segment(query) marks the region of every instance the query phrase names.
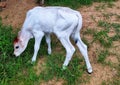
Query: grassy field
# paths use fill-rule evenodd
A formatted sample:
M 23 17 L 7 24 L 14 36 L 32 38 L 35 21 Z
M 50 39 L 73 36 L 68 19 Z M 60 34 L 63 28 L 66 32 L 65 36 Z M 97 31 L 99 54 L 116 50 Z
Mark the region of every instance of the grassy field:
M 77 51 L 74 55 L 67 69 L 63 70 L 61 69 L 63 62 L 65 58 L 65 51 L 64 49 L 59 42 L 53 35 L 52 38 L 52 48 L 53 52 L 52 55 L 47 55 L 47 46 L 44 38 L 42 41 L 40 50 L 38 54 L 40 57 L 38 56 L 36 63 L 32 64 L 31 65 L 31 60 L 33 53 L 34 39 L 30 40 L 30 41 L 27 48 L 23 54 L 19 57 L 15 57 L 13 54 L 13 41 L 16 36 L 18 31 L 13 31 L 13 30 L 12 26 L 2 24 L 2 20 L 0 17 L 0 85 L 40 85 L 44 82 L 48 82 L 53 79 L 57 81 L 57 80 L 63 82 L 63 84 L 61 85 L 79 85 L 88 81 L 89 81 L 90 77 L 89 75 L 86 79 L 82 77 L 86 74 L 87 74 L 86 69 L 85 63 L 82 57 L 77 54 Z M 104 81 L 103 80 L 102 85 L 119 85 L 120 83 L 120 63 L 115 64 L 109 61 L 106 61 L 107 57 L 111 55 L 115 56 L 118 60 L 119 63 L 120 61 L 120 54 L 117 53 L 110 50 L 110 49 L 115 48 L 120 46 L 120 45 L 115 45 L 114 47 L 114 42 L 119 41 L 120 41 L 120 23 L 113 22 L 109 22 L 105 19 L 109 19 L 112 16 L 117 17 L 115 18 L 120 19 L 120 15 L 116 14 L 111 14 L 103 13 L 105 20 L 100 20 L 96 21 L 94 16 L 91 16 L 92 20 L 97 24 L 97 27 L 90 29 L 92 28 L 86 28 L 86 29 L 82 31 L 82 35 L 87 35 L 85 36 L 89 35 L 93 38 L 91 40 L 87 40 L 86 37 L 83 36 L 82 39 L 87 45 L 89 51 L 89 48 L 96 43 L 100 45 L 100 49 L 97 49 L 96 52 L 97 59 L 96 62 L 104 66 L 109 66 L 110 68 L 114 68 L 117 72 L 113 80 L 109 81 Z M 59 3 L 52 0 L 49 2 L 51 0 L 46 0 L 48 5 L 60 5 L 69 6 L 76 9 L 78 7 L 82 5 L 89 5 L 93 3 L 94 1 L 101 2 L 106 1 L 108 2 L 107 6 L 111 7 L 114 6 L 111 1 L 117 1 L 115 0 L 77 0 L 77 2 L 73 0 L 63 0 Z M 96 6 L 96 10 L 99 11 L 102 9 L 105 9 L 105 6 L 101 5 L 103 6 Z M 37 69 L 36 70 L 37 63 L 38 65 L 39 60 L 41 60 L 40 67 L 38 68 L 40 71 L 39 73 Z M 114 35 L 110 36 L 111 30 L 114 32 Z M 78 4 L 76 6 L 72 5 L 74 3 Z M 102 28 L 100 30 L 96 29 L 98 28 Z M 59 45 L 61 48 L 57 49 Z M 81 2 L 82 3 L 77 3 L 79 2 Z
M 48 5 L 52 6 L 50 5 L 54 6 L 67 6 L 75 9 L 83 5 L 90 5 L 94 2 L 109 2 L 118 1 L 116 0 L 45 0 L 45 4 Z M 41 1 L 42 0 L 37 0 L 37 2 Z

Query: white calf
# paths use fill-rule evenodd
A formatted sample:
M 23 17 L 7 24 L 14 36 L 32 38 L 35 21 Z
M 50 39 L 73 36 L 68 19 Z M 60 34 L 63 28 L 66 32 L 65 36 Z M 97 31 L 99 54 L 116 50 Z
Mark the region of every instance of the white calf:
M 47 44 L 48 44 L 48 54 L 51 54 L 51 46 L 50 41 L 51 43 L 50 34 L 50 33 L 54 33 L 61 42 L 62 44 L 65 48 L 67 53 L 66 54 L 66 58 L 64 62 L 63 67 L 64 68 L 68 65 L 70 60 L 71 60 L 72 56 L 75 51 L 75 49 L 73 45 L 71 43 L 69 38 L 71 37 L 75 42 L 81 52 L 84 57 L 87 67 L 89 73 L 93 72 L 92 71 L 92 68 L 90 63 L 89 60 L 87 51 L 87 47 L 82 41 L 80 37 L 80 32 L 79 32 L 82 26 L 82 18 L 79 12 L 66 7 L 35 7 L 27 12 L 27 15 L 24 23 L 22 28 L 14 42 L 14 53 L 17 57 L 18 56 L 24 51 L 27 46 L 29 40 L 33 37 L 35 38 L 34 53 L 33 58 L 32 56 L 32 61 L 36 61 L 37 54 L 40 46 L 41 41 L 44 35 L 45 35 Z

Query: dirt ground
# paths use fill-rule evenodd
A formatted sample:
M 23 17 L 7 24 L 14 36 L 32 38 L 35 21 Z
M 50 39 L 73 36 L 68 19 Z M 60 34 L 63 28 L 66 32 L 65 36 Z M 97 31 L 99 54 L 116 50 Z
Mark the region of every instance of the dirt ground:
M 35 4 L 35 0 L 23 0 L 25 1 L 19 0 L 8 0 L 7 3 L 6 9 L 5 7 L 1 13 L 0 11 L 0 17 L 1 15 L 3 19 L 3 23 L 5 24 L 12 25 L 16 30 L 16 28 L 20 28 L 22 25 L 24 21 L 26 14 L 27 11 L 32 8 L 36 6 L 38 4 Z
M 8 24 L 13 26 L 14 29 L 22 28 L 21 27 L 24 21 L 26 13 L 28 10 L 38 5 L 36 3 L 35 5 L 35 0 L 8 0 L 6 8 L 5 7 L 1 13 L 0 11 L 0 16 L 2 17 L 3 21 L 4 24 Z M 120 15 L 120 1 L 116 1 L 118 2 L 114 2 L 114 6 L 112 8 L 105 5 L 107 4 L 103 3 L 94 3 L 93 5 L 89 6 L 84 6 L 80 8 L 76 9 L 82 14 L 83 18 L 83 28 L 81 32 L 85 30 L 87 29 L 85 28 L 92 28 L 90 29 L 97 27 L 97 23 L 96 25 L 95 21 L 97 22 L 99 20 L 106 20 L 103 15 L 103 13 L 112 13 Z M 101 85 L 103 81 L 111 81 L 114 76 L 115 76 L 117 72 L 114 68 L 110 68 L 109 66 L 103 66 L 102 64 L 98 63 L 97 64 L 96 55 L 96 49 L 99 49 L 100 47 L 101 46 L 95 43 L 91 45 L 89 49 L 89 56 L 91 63 L 93 67 L 93 73 L 91 74 L 86 74 L 85 73 L 86 79 L 88 75 L 90 77 L 90 81 L 87 82 L 82 84 L 83 85 Z M 63 83 L 63 81 L 62 80 L 56 81 L 56 79 L 54 79 L 48 82 L 40 84 L 43 85 L 62 85 Z M 113 43 L 114 45 L 119 46 L 115 49 L 110 49 L 111 52 L 116 51 L 114 52 L 120 55 L 120 53 L 117 51 L 120 50 L 120 41 L 117 41 Z M 106 59 L 106 61 L 110 61 L 114 63 L 118 64 L 119 62 L 117 58 L 111 55 Z M 114 17 L 110 17 L 107 21 L 112 22 L 120 23 L 120 20 L 118 20 Z M 91 40 L 91 37 L 86 35 L 86 36 L 81 34 L 82 37 L 86 37 L 86 39 Z M 37 68 L 40 68 L 39 64 L 40 65 L 42 60 L 41 59 L 39 63 L 38 61 L 38 65 Z M 114 36 L 114 32 L 113 34 L 112 30 L 110 35 L 112 36 L 112 33 Z M 92 17 L 93 15 L 95 19 L 90 18 Z M 103 5 L 105 7 L 102 9 Z M 97 30 L 101 30 L 101 28 L 100 28 Z M 101 10 L 100 8 L 101 6 Z

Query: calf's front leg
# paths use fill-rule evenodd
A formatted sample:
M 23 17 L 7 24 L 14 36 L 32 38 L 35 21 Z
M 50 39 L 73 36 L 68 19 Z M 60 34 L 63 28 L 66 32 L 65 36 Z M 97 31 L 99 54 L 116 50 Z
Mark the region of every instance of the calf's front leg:
M 32 58 L 32 62 L 35 62 L 36 60 L 37 54 L 40 47 L 40 44 L 42 39 L 44 35 L 44 33 L 42 32 L 38 32 L 40 33 L 34 33 L 35 40 L 34 49 L 34 53 Z
M 60 40 L 66 51 L 66 57 L 62 68 L 64 69 L 62 70 L 65 70 L 69 63 L 71 59 L 73 54 L 75 51 L 75 49 L 71 43 L 69 39 L 69 37 L 63 37 L 65 38 L 60 38 Z

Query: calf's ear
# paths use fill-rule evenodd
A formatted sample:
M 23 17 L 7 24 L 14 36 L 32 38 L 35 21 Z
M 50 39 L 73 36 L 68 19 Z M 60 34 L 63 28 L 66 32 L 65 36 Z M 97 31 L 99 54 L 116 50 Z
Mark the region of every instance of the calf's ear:
M 22 38 L 20 37 L 19 41 L 20 39 L 20 44 L 23 48 L 24 46 L 24 42 Z
M 19 38 L 20 42 L 23 42 L 23 40 L 20 36 L 20 40 Z
M 20 43 L 23 43 L 24 38 L 23 40 L 24 37 L 21 35 L 21 31 L 19 31 L 18 34 L 19 39 Z

